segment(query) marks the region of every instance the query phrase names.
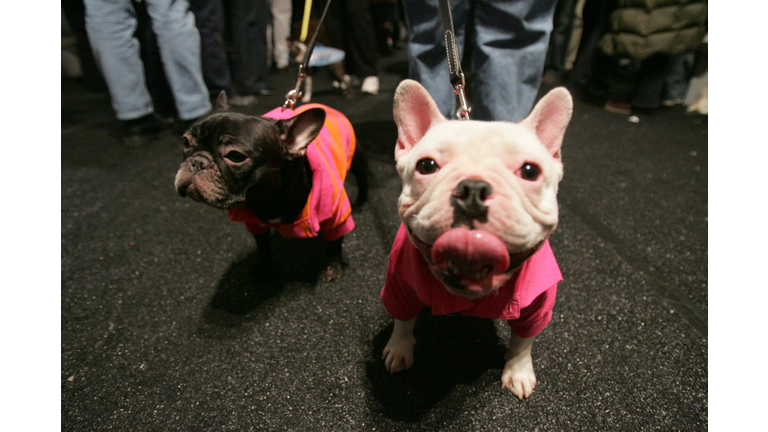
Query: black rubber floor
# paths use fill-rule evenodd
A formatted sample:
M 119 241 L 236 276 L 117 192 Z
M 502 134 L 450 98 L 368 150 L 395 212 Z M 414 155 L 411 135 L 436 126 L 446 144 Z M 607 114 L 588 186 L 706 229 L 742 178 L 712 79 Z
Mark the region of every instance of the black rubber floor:
M 534 344 L 534 362 L 539 383 L 532 398 L 521 402 L 499 386 L 508 331 L 506 324 L 489 320 L 421 315 L 417 327 L 416 364 L 412 370 L 393 376 L 386 374 L 380 354 L 391 330 L 391 320 L 379 299 L 388 253 L 398 226 L 395 203 L 401 186 L 392 161 L 396 134 L 391 112 L 392 92 L 407 68 L 403 51 L 382 60 L 381 94 L 345 100 L 334 92 L 324 71 L 316 73 L 314 100 L 338 108 L 349 116 L 370 160 L 371 200 L 355 217 L 357 228 L 345 239 L 346 276 L 338 283 L 316 282 L 323 243 L 274 238 L 278 283 L 263 283 L 248 273 L 255 261 L 255 244 L 242 225 L 229 222 L 225 213 L 177 196 L 172 185 L 181 157 L 180 143 L 173 135 L 139 148 L 123 148 L 107 95 L 90 93 L 70 81 L 62 81 L 61 242 L 61 424 L 63 431 L 191 431 L 226 430 L 313 431 L 440 431 L 705 430 L 708 422 L 707 275 L 707 118 L 676 108 L 639 116 L 639 124 L 578 100 L 564 146 L 565 176 L 560 188 L 561 220 L 550 241 L 566 280 L 559 287 L 554 319 Z M 271 77 L 277 92 L 246 112 L 257 114 L 275 108 L 292 85 L 293 71 Z

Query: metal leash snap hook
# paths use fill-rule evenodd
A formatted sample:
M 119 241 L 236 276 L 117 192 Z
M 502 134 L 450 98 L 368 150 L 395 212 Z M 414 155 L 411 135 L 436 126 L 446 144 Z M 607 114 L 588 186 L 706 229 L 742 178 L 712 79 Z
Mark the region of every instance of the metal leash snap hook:
M 456 114 L 456 118 L 460 120 L 470 120 L 469 114 L 471 113 L 472 109 L 468 106 L 463 87 L 456 91 L 459 98 L 460 105 L 457 109 Z
M 290 90 L 285 96 L 285 100 L 282 108 L 284 109 L 288 108 L 292 110 L 295 105 L 297 100 L 303 96 L 303 94 L 301 91 L 301 86 L 306 76 L 306 69 L 302 63 L 299 68 L 298 78 L 294 89 Z
M 469 114 L 471 113 L 472 109 L 468 105 L 466 98 L 464 89 L 465 85 L 464 75 L 462 72 L 460 75 L 461 80 L 455 84 L 453 86 L 455 92 L 458 96 L 460 105 L 457 109 L 456 114 L 456 118 L 460 120 L 469 120 L 470 118 Z

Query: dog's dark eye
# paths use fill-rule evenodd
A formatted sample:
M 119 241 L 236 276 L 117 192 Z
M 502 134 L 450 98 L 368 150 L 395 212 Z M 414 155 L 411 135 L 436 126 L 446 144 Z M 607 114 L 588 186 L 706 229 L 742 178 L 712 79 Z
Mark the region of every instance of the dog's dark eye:
M 427 175 L 435 173 L 439 168 L 438 164 L 434 160 L 429 158 L 425 158 L 418 161 L 416 167 L 416 169 L 420 174 Z
M 234 151 L 229 151 L 224 157 L 229 160 L 235 163 L 239 163 L 244 161 L 248 157 L 242 153 L 232 150 Z
M 533 181 L 537 180 L 541 173 L 541 169 L 536 165 L 531 163 L 525 162 L 519 171 L 519 174 L 522 179 L 529 181 Z

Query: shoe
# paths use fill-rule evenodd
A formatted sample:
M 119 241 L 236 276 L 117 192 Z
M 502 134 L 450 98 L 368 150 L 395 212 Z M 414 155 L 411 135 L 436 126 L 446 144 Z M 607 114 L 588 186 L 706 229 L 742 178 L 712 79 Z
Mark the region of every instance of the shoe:
M 188 130 L 199 120 L 209 115 L 213 111 L 209 111 L 209 112 L 200 116 L 187 120 L 183 120 L 179 119 L 174 128 L 175 133 L 180 136 L 184 134 Z
M 632 107 L 629 103 L 625 102 L 611 101 L 605 102 L 604 108 L 606 111 L 618 114 L 628 115 L 632 114 Z
M 350 77 L 349 75 L 345 75 L 342 77 L 342 81 L 337 80 L 333 80 L 332 84 L 334 88 L 340 89 L 344 89 L 351 86 L 350 81 Z
M 359 87 L 361 86 L 361 82 L 359 78 L 357 76 L 345 74 L 343 77 L 345 82 L 349 85 L 353 87 Z
M 285 55 L 279 58 L 275 58 L 275 68 L 278 70 L 282 70 L 288 67 L 290 62 L 289 61 L 289 56 L 290 55 L 286 54 Z
M 152 113 L 136 119 L 122 121 L 121 129 L 121 137 L 124 145 L 131 147 L 135 147 L 141 145 L 154 139 L 162 132 L 170 127 L 172 122 L 159 116 L 155 113 Z
M 662 100 L 661 105 L 669 107 L 683 104 L 683 99 L 664 99 L 666 100 Z
M 343 81 L 334 80 L 332 84 L 334 88 L 339 89 L 343 97 L 348 100 L 352 99 L 354 96 L 354 92 L 351 84 L 350 83 L 351 79 L 349 75 L 343 75 Z
M 363 81 L 361 88 L 361 92 L 370 94 L 374 95 L 378 94 L 380 86 L 379 79 L 377 76 L 367 76 Z
M 234 106 L 242 107 L 249 106 L 255 106 L 258 102 L 258 98 L 254 95 L 246 95 L 244 96 L 236 95 L 229 99 L 230 104 Z
M 548 69 L 544 74 L 542 78 L 542 84 L 553 86 L 559 85 L 567 81 L 566 73 L 562 71 L 558 71 L 553 69 Z

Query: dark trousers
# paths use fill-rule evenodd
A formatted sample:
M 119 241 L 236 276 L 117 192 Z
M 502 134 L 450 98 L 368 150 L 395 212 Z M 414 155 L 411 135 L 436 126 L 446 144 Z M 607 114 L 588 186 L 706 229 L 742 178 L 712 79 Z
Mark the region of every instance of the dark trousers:
M 581 39 L 578 48 L 577 56 L 571 73 L 570 80 L 571 85 L 580 88 L 588 86 L 592 83 L 594 73 L 605 73 L 606 62 L 599 47 L 600 40 L 608 28 L 608 18 L 613 8 L 613 2 L 601 0 L 586 0 L 582 13 L 583 21 L 583 26 Z
M 557 72 L 565 72 L 565 68 L 567 53 L 573 27 L 573 22 L 575 14 L 576 0 L 558 0 L 555 9 L 553 20 L 553 29 L 550 38 L 550 44 L 547 61 L 548 68 Z
M 347 73 L 355 74 L 361 78 L 378 75 L 377 64 L 377 53 L 376 38 L 371 9 L 371 0 L 334 0 L 329 8 L 325 21 L 325 27 L 332 44 L 336 47 L 345 51 L 345 67 Z
M 228 22 L 230 30 L 229 37 L 232 57 L 231 61 L 232 89 L 236 94 L 243 95 L 257 94 L 261 91 L 269 88 L 267 79 L 269 71 L 267 60 L 267 29 L 270 15 L 269 4 L 268 0 L 227 0 L 226 5 Z
M 642 60 L 630 97 L 629 103 L 634 107 L 645 109 L 653 109 L 658 108 L 661 104 L 665 82 L 669 70 L 670 60 L 668 55 L 657 54 Z
M 231 92 L 231 78 L 225 38 L 225 18 L 222 0 L 189 0 L 190 8 L 195 16 L 195 20 L 201 39 L 201 55 L 203 76 L 212 100 L 215 101 L 221 91 Z
M 75 36 L 77 43 L 78 56 L 81 64 L 83 75 L 83 83 L 90 89 L 96 91 L 108 91 L 107 86 L 102 76 L 94 59 L 90 44 L 85 27 L 85 12 L 84 5 L 82 0 L 62 0 L 62 8 L 70 28 Z

